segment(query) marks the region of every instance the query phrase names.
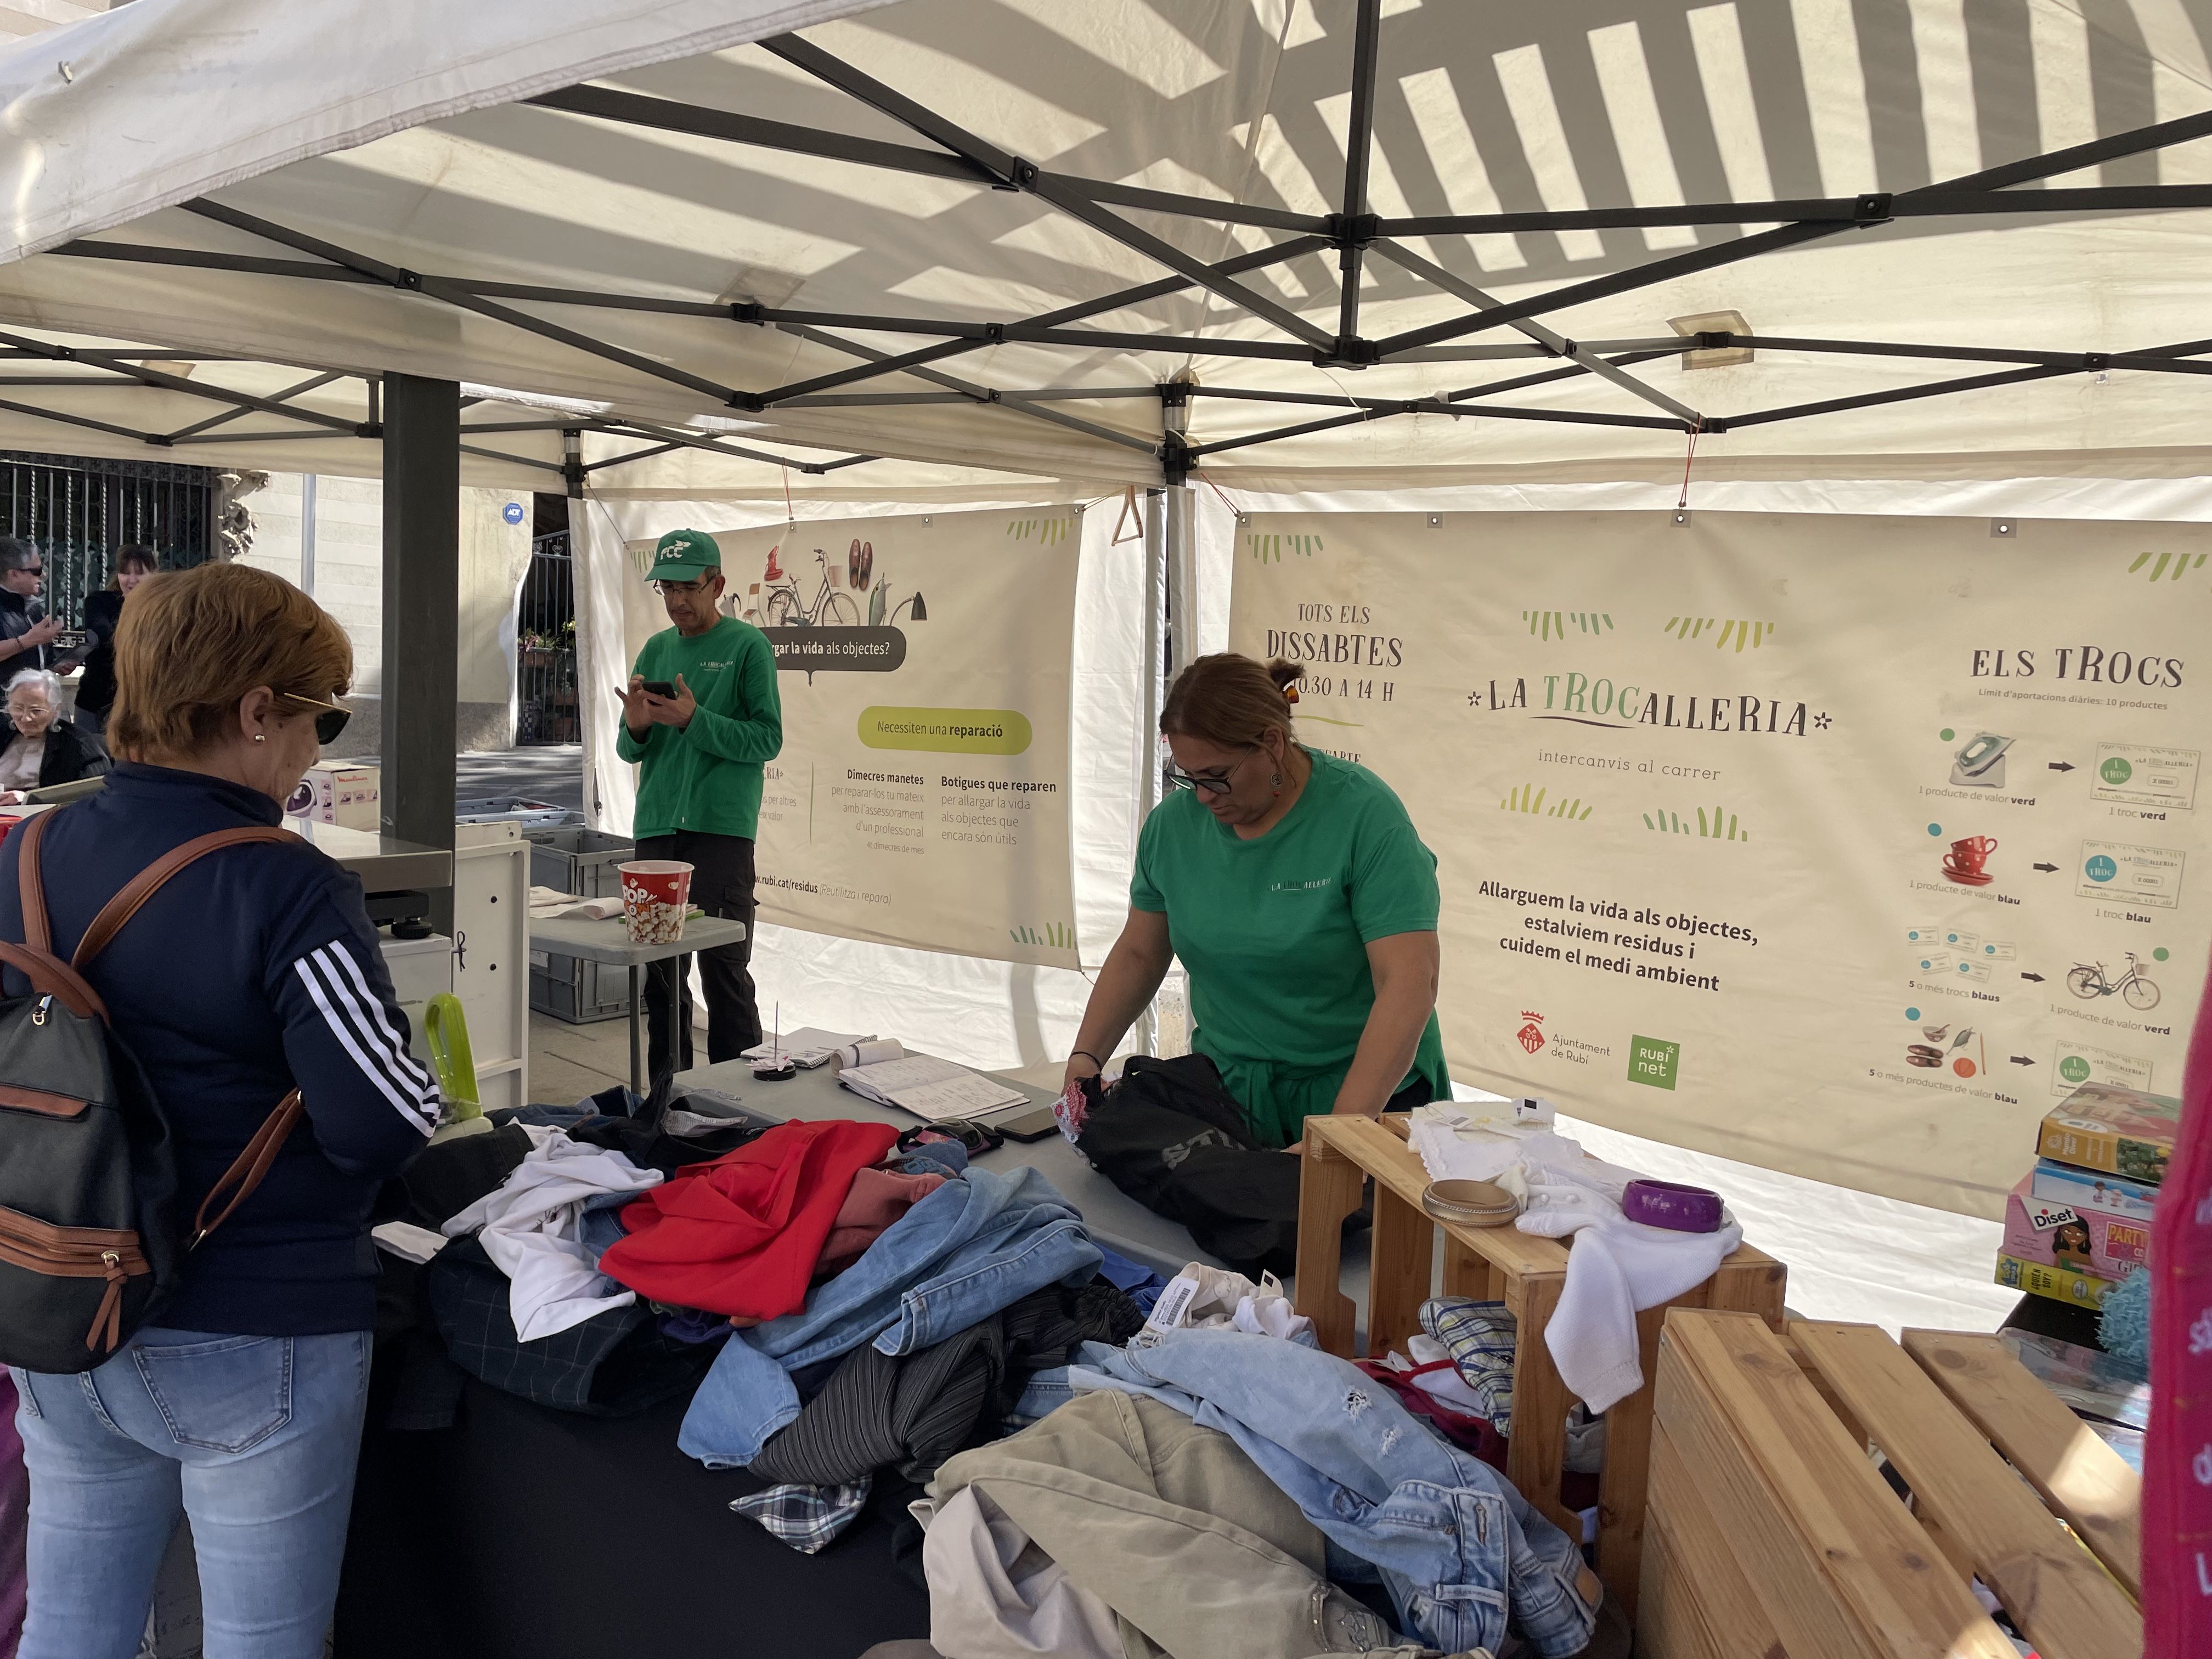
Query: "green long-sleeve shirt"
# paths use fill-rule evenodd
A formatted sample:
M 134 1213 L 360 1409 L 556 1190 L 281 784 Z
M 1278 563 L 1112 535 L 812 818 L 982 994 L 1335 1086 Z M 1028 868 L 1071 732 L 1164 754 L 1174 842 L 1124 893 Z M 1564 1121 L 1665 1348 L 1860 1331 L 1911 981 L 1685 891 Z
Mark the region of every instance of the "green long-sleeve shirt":
M 651 637 L 640 652 L 634 672 L 647 681 L 675 681 L 680 675 L 698 705 L 685 727 L 653 725 L 641 740 L 624 724 L 616 745 L 622 758 L 641 763 L 632 835 L 641 838 L 685 830 L 755 839 L 763 788 L 763 763 L 778 756 L 783 738 L 774 650 L 761 630 L 736 618 L 725 618 L 704 635 L 687 638 L 672 627 Z

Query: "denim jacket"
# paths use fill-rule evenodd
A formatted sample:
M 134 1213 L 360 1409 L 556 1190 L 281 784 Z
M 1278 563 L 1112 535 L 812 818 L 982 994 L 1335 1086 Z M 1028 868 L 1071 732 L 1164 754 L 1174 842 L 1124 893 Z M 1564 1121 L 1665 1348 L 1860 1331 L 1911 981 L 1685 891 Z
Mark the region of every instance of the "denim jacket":
M 690 1407 L 679 1433 L 679 1448 L 711 1468 L 744 1466 L 755 1459 L 768 1439 L 798 1416 L 801 1404 L 790 1374 L 872 1342 L 884 1355 L 903 1356 L 933 1346 L 1055 1280 L 1078 1285 L 1091 1278 L 1103 1260 L 1076 1212 L 1035 1169 L 1023 1167 L 1006 1176 L 975 1167 L 927 1195 L 875 1241 L 856 1262 L 811 1292 L 804 1309 L 748 1330 L 725 1344 Z
M 1546 1659 L 1580 1653 L 1589 1641 L 1595 1613 L 1575 1588 L 1582 1562 L 1577 1547 L 1490 1467 L 1438 1438 L 1348 1361 L 1287 1341 L 1225 1329 L 1174 1329 L 1141 1350 L 1086 1343 L 1073 1381 L 1146 1395 L 1193 1414 L 1197 1424 L 1226 1431 L 1332 1542 L 1332 1577 L 1341 1576 L 1340 1553 L 1370 1565 L 1391 1595 L 1402 1629 L 1445 1652 L 1503 1648 L 1510 1620 Z

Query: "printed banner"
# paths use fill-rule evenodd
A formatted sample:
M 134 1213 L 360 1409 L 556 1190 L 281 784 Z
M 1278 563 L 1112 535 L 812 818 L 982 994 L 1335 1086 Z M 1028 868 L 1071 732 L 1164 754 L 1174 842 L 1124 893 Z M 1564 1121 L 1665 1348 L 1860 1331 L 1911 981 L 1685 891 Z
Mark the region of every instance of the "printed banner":
M 1455 1076 L 1504 1093 L 1537 1093 L 1617 1128 L 1800 1175 L 1995 1218 L 2033 1156 L 2037 1121 L 2054 1100 L 2089 1079 L 2176 1094 L 2212 931 L 2212 792 L 2201 786 L 2212 725 L 2212 572 L 2201 526 L 2025 521 L 1999 536 L 1987 520 L 1790 515 L 1566 514 L 1256 515 L 1238 532 L 1231 638 L 1236 649 L 1305 662 L 1302 738 L 1372 768 L 1399 792 L 1439 860 L 1443 892 L 1442 1026 Z
M 757 851 L 762 921 L 811 931 L 978 957 L 1077 967 L 1070 853 L 1070 660 L 1079 539 L 1076 507 L 858 519 L 717 533 L 732 601 L 739 617 L 763 628 L 777 653 L 785 737 L 781 758 L 768 766 Z

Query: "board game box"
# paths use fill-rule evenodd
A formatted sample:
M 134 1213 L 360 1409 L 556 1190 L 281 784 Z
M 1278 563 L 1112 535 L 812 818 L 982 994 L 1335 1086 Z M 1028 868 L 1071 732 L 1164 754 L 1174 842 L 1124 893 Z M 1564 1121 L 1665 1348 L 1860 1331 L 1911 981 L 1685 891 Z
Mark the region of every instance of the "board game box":
M 2116 1282 L 2135 1267 L 2148 1265 L 2151 1231 L 2148 1220 L 2131 1220 L 2034 1196 L 2032 1174 L 2015 1187 L 2008 1201 L 2002 1253 L 2017 1260 Z
M 2082 1210 L 2094 1210 L 2148 1226 L 2153 1218 L 2159 1187 L 2150 1183 L 2128 1180 L 2112 1173 L 2077 1168 L 2046 1158 L 2039 1159 L 2030 1178 L 2033 1197 Z
M 2179 1100 L 2110 1084 L 2092 1082 L 2081 1086 L 2042 1119 L 2037 1151 L 2041 1157 L 2063 1164 L 2116 1174 L 2132 1181 L 2154 1185 L 2162 1181 L 2171 1153 L 2180 1114 Z

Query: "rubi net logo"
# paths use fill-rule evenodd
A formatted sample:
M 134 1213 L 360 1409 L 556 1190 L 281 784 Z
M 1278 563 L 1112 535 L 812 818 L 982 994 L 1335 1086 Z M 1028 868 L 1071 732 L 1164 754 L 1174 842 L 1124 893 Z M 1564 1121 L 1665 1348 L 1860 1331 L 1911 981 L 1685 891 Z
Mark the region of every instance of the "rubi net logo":
M 1541 1013 L 1530 1011 L 1522 1011 L 1522 1017 L 1525 1023 L 1516 1034 L 1518 1041 L 1527 1053 L 1533 1055 L 1543 1048 L 1546 1040 L 1540 1027 L 1544 1017 Z

